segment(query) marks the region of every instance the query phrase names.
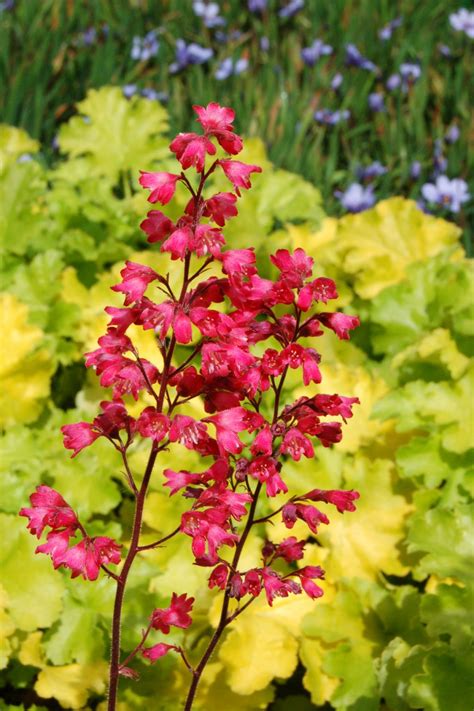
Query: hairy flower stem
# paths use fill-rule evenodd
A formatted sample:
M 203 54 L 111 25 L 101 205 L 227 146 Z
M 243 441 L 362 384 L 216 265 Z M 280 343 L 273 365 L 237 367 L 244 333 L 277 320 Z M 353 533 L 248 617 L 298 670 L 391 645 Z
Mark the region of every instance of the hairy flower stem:
M 200 661 L 193 672 L 193 677 L 185 704 L 184 711 L 191 711 L 197 689 L 203 672 L 227 625 L 232 621 L 233 617 L 228 618 L 228 611 L 230 600 L 230 586 L 228 585 L 225 592 L 222 606 L 220 619 L 217 627 Z M 254 518 L 259 495 L 263 484 L 259 482 L 256 488 L 244 531 L 237 545 L 232 562 L 232 568 L 235 569 L 238 565 L 246 540 L 254 522 Z
M 139 539 L 142 523 L 143 511 L 147 490 L 158 452 L 158 447 L 154 444 L 151 451 L 142 483 L 137 496 L 134 521 L 130 546 L 123 568 L 117 580 L 117 587 L 114 605 L 112 629 L 111 658 L 109 677 L 108 711 L 115 711 L 116 706 L 119 675 L 121 618 L 126 582 L 133 562 L 138 550 Z

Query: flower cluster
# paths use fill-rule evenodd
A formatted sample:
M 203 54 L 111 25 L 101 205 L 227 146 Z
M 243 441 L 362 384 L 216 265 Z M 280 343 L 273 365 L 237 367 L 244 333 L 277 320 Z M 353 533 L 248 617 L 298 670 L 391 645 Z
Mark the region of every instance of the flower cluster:
M 64 566 L 72 571 L 71 578 L 81 575 L 85 580 L 94 580 L 98 578 L 100 569 L 106 564 L 111 563 L 116 564 L 120 563 L 120 546 L 113 540 L 107 537 L 89 537 L 80 523 L 76 514 L 59 493 L 47 486 L 41 484 L 30 497 L 32 508 L 21 508 L 20 515 L 29 518 L 28 530 L 39 539 L 46 527 L 50 528 L 46 538 L 46 542 L 36 548 L 36 553 L 43 553 L 51 556 L 55 569 Z M 83 536 L 80 542 L 70 546 L 70 540 L 75 537 L 78 529 Z
M 142 172 L 138 182 L 149 191 L 149 203 L 166 205 L 180 189 L 190 193 L 183 214 L 175 221 L 154 207 L 140 225 L 150 244 L 182 264 L 182 285 L 176 292 L 167 275 L 141 264 L 127 261 L 113 290 L 124 296 L 123 308 L 106 307 L 110 321 L 95 350 L 86 354 L 86 365 L 93 368 L 103 387 L 111 389 L 111 399 L 101 403 L 101 413 L 93 420 L 63 426 L 64 445 L 76 455 L 102 436 L 121 453 L 130 487 L 136 498 L 136 515 L 129 548 L 121 573 L 113 576 L 122 592 L 135 556 L 179 533 L 189 538 L 196 565 L 210 569 L 209 587 L 225 591 L 219 634 L 261 592 L 271 606 L 275 598 L 304 592 L 312 599 L 322 595 L 323 570 L 315 566 L 296 566 L 303 559 L 305 542 L 293 536 L 263 546 L 261 566 L 243 571 L 240 558 L 251 528 L 279 516 L 290 531 L 299 519 L 307 525 L 309 535 L 316 535 L 321 524 L 327 525 L 330 519 L 315 504 L 334 505 L 340 513 L 354 510 L 358 492 L 315 489 L 288 496 L 284 462 L 314 457 L 316 446 L 330 447 L 342 439 L 342 425 L 351 415 L 358 398 L 312 392 L 293 402 L 285 402 L 285 378 L 290 370 L 296 371 L 306 387 L 321 383 L 320 355 L 312 343 L 329 330 L 345 341 L 360 319 L 328 308 L 328 303 L 339 297 L 333 280 L 313 274 L 314 262 L 302 249 L 278 249 L 263 272 L 253 249 L 227 249 L 223 233 L 226 222 L 237 215 L 239 198 L 262 168 L 236 160 L 244 145 L 234 126 L 234 111 L 215 103 L 194 107 L 202 132 L 179 133 L 169 145 L 179 164 L 177 172 Z M 64 565 L 94 581 L 104 563 L 119 563 L 119 546 L 109 538 L 88 538 L 76 515 L 59 494 L 43 486 L 32 496 L 32 508 L 20 512 L 30 518 L 30 532 L 40 535 L 45 525 L 52 527 L 46 543 L 37 550 L 51 555 L 55 566 Z M 207 468 L 199 472 L 166 468 L 161 482 L 173 496 L 181 494 L 188 504 L 174 532 L 152 545 L 140 546 L 141 517 L 156 457 L 173 442 L 208 458 Z M 174 648 L 185 658 L 182 648 L 161 643 L 145 649 L 143 643 L 152 628 L 167 634 L 171 625 L 187 628 L 193 599 L 174 593 L 169 609 L 156 610 L 141 642 L 120 666 L 115 619 L 111 673 L 111 695 L 119 674 L 134 676 L 127 663 L 139 651 L 152 662 Z M 148 442 L 150 458 L 139 488 L 128 465 L 128 451 L 138 443 Z M 154 333 L 157 347 L 157 363 L 142 358 L 129 330 L 132 325 Z M 140 401 L 144 393 L 153 399 L 135 418 L 127 412 L 126 395 Z M 261 515 L 259 497 L 284 498 L 269 514 Z M 205 417 L 192 417 L 186 404 L 195 397 L 203 402 Z M 217 174 L 230 185 L 227 191 L 211 189 Z M 70 548 L 69 538 L 81 530 L 84 540 Z M 175 349 L 178 343 L 188 353 L 179 363 Z M 210 263 L 214 262 L 213 276 L 205 276 Z M 229 600 L 238 607 L 229 617 Z M 289 565 L 287 572 L 281 571 L 281 562 Z

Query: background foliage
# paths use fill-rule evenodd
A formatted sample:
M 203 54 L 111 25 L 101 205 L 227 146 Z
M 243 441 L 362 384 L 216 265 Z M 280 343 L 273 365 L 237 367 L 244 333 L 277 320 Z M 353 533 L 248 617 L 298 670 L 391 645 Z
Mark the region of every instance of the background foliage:
M 310 710 L 323 707 L 351 711 L 425 709 L 432 711 L 464 711 L 469 694 L 469 603 L 473 585 L 469 540 L 472 479 L 469 468 L 469 429 L 466 424 L 470 406 L 473 270 L 459 243 L 460 231 L 454 224 L 422 213 L 413 202 L 398 197 L 382 201 L 372 210 L 338 219 L 324 217 L 318 191 L 298 175 L 273 167 L 260 140 L 248 140 L 244 159 L 263 164 L 264 172 L 241 202 L 241 213 L 227 232 L 231 246 L 253 244 L 261 255 L 277 248 L 303 246 L 316 260 L 320 273 L 334 277 L 341 288 L 340 305 L 360 314 L 363 325 L 351 344 L 329 339 L 323 350 L 323 391 L 355 394 L 362 400 L 341 444 L 303 465 L 287 461 L 286 477 L 291 489 L 354 487 L 362 492 L 358 512 L 342 519 L 336 513 L 329 528 L 308 542 L 310 563 L 326 568 L 325 598 L 315 603 L 308 599 L 279 599 L 272 610 L 258 602 L 234 624 L 207 670 L 197 708 Z M 35 142 L 19 129 L 3 127 L 0 136 L 3 164 L 5 256 L 3 310 L 9 346 L 3 365 L 2 511 L 1 665 L 0 682 L 7 709 L 34 703 L 40 708 L 103 708 L 113 584 L 105 578 L 95 584 L 69 580 L 46 560 L 32 556 L 35 544 L 16 514 L 35 485 L 42 482 L 58 488 L 96 534 L 118 535 L 129 530 L 131 512 L 115 451 L 99 442 L 71 462 L 62 447 L 59 425 L 93 415 L 103 394 L 82 366 L 81 352 L 93 347 L 105 324 L 104 305 L 121 301 L 110 291 L 125 256 L 163 269 L 164 256 L 146 248 L 137 226 L 146 209 L 145 195 L 137 191 L 136 168 L 166 167 L 168 114 L 160 105 L 137 97 L 128 102 L 116 87 L 91 92 L 79 105 L 79 115 L 64 125 L 58 139 L 66 159 L 51 169 L 45 167 Z M 206 584 L 206 570 L 192 567 L 188 541 L 175 539 L 167 547 L 142 555 L 132 576 L 123 634 L 124 648 L 134 646 L 148 612 L 183 586 L 197 598 L 197 613 L 187 642 L 198 652 L 216 622 L 217 610 Z M 154 708 L 166 711 L 177 709 L 187 678 L 175 661 L 167 658 L 151 669 L 142 664 L 140 685 L 124 680 L 121 711 Z M 144 516 L 150 539 L 173 526 L 181 510 L 180 498 L 169 499 L 157 472 Z M 277 540 L 285 534 L 278 525 L 255 531 L 245 565 L 254 565 L 264 536 Z M 199 467 L 192 452 L 175 449 L 163 455 L 160 466 Z M 108 150 L 127 130 L 128 140 L 123 154 Z M 153 358 L 153 338 L 139 347 Z M 26 151 L 39 156 L 25 163 L 17 158 Z M 142 468 L 144 453 L 136 452 L 134 470 Z M 296 377 L 287 386 L 298 395 L 301 386 Z M 294 535 L 307 537 L 303 526 Z
M 448 176 L 468 178 L 474 153 L 469 153 L 469 82 L 473 42 L 449 26 L 448 15 L 459 8 L 456 2 L 341 0 L 307 2 L 304 10 L 287 19 L 277 16 L 283 2 L 270 0 L 264 16 L 249 12 L 245 1 L 221 0 L 226 27 L 206 28 L 186 0 L 81 0 L 9 0 L 0 4 L 0 113 L 0 231 L 2 255 L 1 309 L 4 340 L 1 368 L 1 464 L 0 709 L 104 709 L 112 587 L 106 579 L 94 584 L 73 581 L 33 552 L 35 543 L 16 514 L 38 482 L 57 487 L 87 521 L 92 534 L 118 536 L 130 530 L 132 510 L 115 453 L 99 441 L 72 462 L 62 447 L 59 426 L 95 415 L 102 393 L 83 366 L 82 353 L 93 348 L 106 323 L 104 305 L 121 302 L 110 290 L 126 257 L 165 269 L 165 258 L 147 245 L 138 227 L 148 205 L 137 183 L 137 169 L 167 169 L 170 129 L 192 130 L 191 104 L 217 100 L 236 109 L 238 129 L 249 136 L 244 159 L 264 166 L 225 233 L 232 247 L 255 246 L 260 259 L 274 249 L 304 247 L 314 258 L 321 274 L 335 278 L 341 294 L 338 305 L 360 315 L 362 324 L 351 344 L 325 337 L 322 391 L 357 395 L 362 400 L 341 444 L 302 466 L 288 461 L 286 477 L 292 488 L 356 487 L 362 493 L 357 513 L 342 518 L 335 513 L 328 530 L 308 540 L 311 562 L 326 568 L 325 596 L 320 601 L 280 599 L 271 610 L 257 602 L 231 629 L 208 669 L 197 705 L 201 709 L 226 708 L 232 711 L 338 709 L 345 711 L 464 711 L 472 706 L 470 688 L 472 577 L 472 353 L 474 276 L 469 254 L 472 201 L 457 216 L 439 208 L 436 216 L 424 214 L 410 198 L 419 199 L 422 184 L 435 177 L 440 145 Z M 135 568 L 126 605 L 123 647 L 134 647 L 148 613 L 184 585 L 197 598 L 195 621 L 187 641 L 198 655 L 216 622 L 217 611 L 202 568 L 193 567 L 187 541 L 173 540 L 167 547 L 142 556 Z M 165 658 L 151 669 L 142 664 L 140 685 L 124 681 L 122 711 L 176 711 L 188 679 L 173 659 Z M 354 181 L 356 168 L 380 160 L 388 171 L 374 182 L 378 205 L 359 214 L 345 216 L 333 193 Z M 158 472 L 146 506 L 146 531 L 151 540 L 174 525 L 181 511 L 179 498 L 169 499 Z M 177 37 L 213 48 L 212 60 L 171 76 Z M 385 81 L 404 61 L 420 62 L 421 77 L 408 92 L 388 92 Z M 345 44 L 352 42 L 381 69 L 380 75 L 345 66 Z M 134 38 L 156 29 L 158 53 L 143 62 L 130 57 Z M 305 66 L 299 52 L 318 36 L 335 49 L 312 68 Z M 278 526 L 256 529 L 245 565 L 254 566 L 263 538 L 280 539 L 285 533 Z M 350 109 L 349 122 L 325 127 L 313 121 L 315 109 Z M 249 59 L 247 71 L 219 82 L 214 75 L 222 59 Z M 198 467 L 192 452 L 175 449 L 162 457 L 161 466 Z M 378 30 L 399 14 L 404 20 L 388 43 L 380 40 Z M 369 111 L 368 95 L 375 91 L 385 94 L 386 112 Z M 140 353 L 153 360 L 154 340 L 140 331 Z M 453 124 L 460 129 L 460 138 L 450 145 L 443 137 Z M 329 86 L 337 71 L 344 75 L 340 91 Z M 419 179 L 409 176 L 414 159 L 422 163 Z M 125 100 L 122 87 L 136 84 L 135 96 Z M 138 96 L 142 90 L 158 92 L 162 101 Z M 132 463 L 137 472 L 144 467 L 140 450 Z M 295 377 L 287 386 L 298 394 L 302 386 Z M 176 216 L 185 202 L 177 191 Z M 307 537 L 307 529 L 295 527 L 297 537 Z
M 473 98 L 470 79 L 474 59 L 471 39 L 449 26 L 449 14 L 459 9 L 458 0 L 417 3 L 412 0 L 356 0 L 306 1 L 302 10 L 287 18 L 278 13 L 290 0 L 268 0 L 266 12 L 249 12 L 247 0 L 223 0 L 219 3 L 224 24 L 209 28 L 193 11 L 193 0 L 6 0 L 15 7 L 0 14 L 0 79 L 6 90 L 0 94 L 0 111 L 5 122 L 23 127 L 41 143 L 46 158 L 57 156 L 57 129 L 74 114 L 76 102 L 83 99 L 88 89 L 110 84 L 147 91 L 166 100 L 172 124 L 186 132 L 195 124 L 191 104 L 217 100 L 236 109 L 239 132 L 264 138 L 270 158 L 279 166 L 301 174 L 320 187 L 329 214 L 343 214 L 333 190 L 343 189 L 356 179 L 357 168 L 379 160 L 388 170 L 374 181 L 379 198 L 399 194 L 419 199 L 422 184 L 431 179 L 441 161 L 447 160 L 445 171 L 451 178 L 472 176 L 474 152 L 467 150 L 472 131 L 470 106 Z M 200 65 L 188 65 L 179 73 L 169 73 L 175 58 L 177 38 L 212 50 L 213 58 Z M 387 89 L 386 82 L 406 62 L 420 65 L 420 77 L 407 92 Z M 333 48 L 333 53 L 318 60 L 313 67 L 304 65 L 300 52 L 318 37 Z M 143 60 L 131 57 L 134 37 L 143 38 L 150 31 L 157 33 L 157 53 Z M 315 111 L 322 108 L 350 110 L 351 118 L 334 126 L 319 125 L 312 117 Z M 376 72 L 346 66 L 346 45 L 352 43 L 380 69 Z M 228 59 L 248 61 L 247 70 L 219 81 L 215 75 L 222 61 Z M 374 112 L 369 108 L 368 97 L 377 92 L 385 98 L 386 111 Z M 382 28 L 399 16 L 403 22 L 385 42 L 379 35 Z M 460 138 L 451 144 L 443 139 L 454 124 L 460 131 Z M 464 229 L 473 214 L 472 201 L 459 218 Z M 336 92 L 330 86 L 335 74 L 342 74 L 342 84 Z M 420 176 L 411 176 L 412 161 L 420 161 Z M 450 214 L 438 208 L 443 217 Z

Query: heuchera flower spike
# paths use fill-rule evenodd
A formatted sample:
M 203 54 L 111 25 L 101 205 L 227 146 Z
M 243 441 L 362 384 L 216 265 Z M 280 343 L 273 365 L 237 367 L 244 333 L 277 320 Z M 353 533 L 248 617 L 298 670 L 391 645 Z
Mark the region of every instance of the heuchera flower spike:
M 312 489 L 307 492 L 289 492 L 285 463 L 313 458 L 320 446 L 331 447 L 340 440 L 357 398 L 311 391 L 321 380 L 320 355 L 314 344 L 328 328 L 344 341 L 359 323 L 358 317 L 319 308 L 338 298 L 336 283 L 323 275 L 313 275 L 314 261 L 301 249 L 280 249 L 269 258 L 273 267 L 262 276 L 253 248 L 228 249 L 223 231 L 227 222 L 237 216 L 241 189 L 251 189 L 251 175 L 260 173 L 262 168 L 233 159 L 244 147 L 234 128 L 234 110 L 214 103 L 193 107 L 204 133 L 179 133 L 169 146 L 179 162 L 175 173 L 142 171 L 138 183 L 150 191 L 149 202 L 165 205 L 173 198 L 178 181 L 190 195 L 182 215 L 175 221 L 153 208 L 140 225 L 149 243 L 183 266 L 180 287 L 163 272 L 128 260 L 113 291 L 124 295 L 124 307 L 106 307 L 110 321 L 95 350 L 86 354 L 86 366 L 93 368 L 103 387 L 111 389 L 111 399 L 101 402 L 101 412 L 91 421 L 63 425 L 64 446 L 75 456 L 102 437 L 117 450 L 118 466 L 136 506 L 119 573 L 109 567 L 121 564 L 122 546 L 110 537 L 90 535 L 71 507 L 58 492 L 43 484 L 31 496 L 31 507 L 20 510 L 32 535 L 47 538 L 35 551 L 49 555 L 55 568 L 68 568 L 72 576 L 94 582 L 102 572 L 116 585 L 107 711 L 116 711 L 120 675 L 135 680 L 139 674 L 130 666 L 138 655 L 153 663 L 174 650 L 192 673 L 184 711 L 190 711 L 204 667 L 227 626 L 258 597 L 272 606 L 276 598 L 305 593 L 311 600 L 321 597 L 324 572 L 319 566 L 304 566 L 306 537 L 290 536 L 263 546 L 261 567 L 243 570 L 242 557 L 251 527 L 279 519 L 290 531 L 298 520 L 306 526 L 308 538 L 330 522 L 323 508 L 334 506 L 339 513 L 354 511 L 358 491 Z M 124 593 L 135 558 L 181 534 L 197 566 L 209 568 L 208 584 L 222 599 L 220 621 L 200 660 L 188 659 L 184 647 L 194 601 L 186 592 L 173 592 L 169 606 L 155 609 L 135 648 L 122 660 L 120 634 Z M 183 499 L 183 510 L 173 529 L 151 543 L 142 532 L 143 514 L 152 475 L 155 486 Z M 154 467 L 172 443 L 209 459 L 198 471 Z M 157 361 L 144 359 L 134 338 L 137 329 L 153 331 L 156 338 Z M 309 393 L 293 402 L 284 383 L 289 370 L 296 370 Z M 137 478 L 128 453 L 140 442 L 150 449 L 143 475 Z M 225 192 L 212 192 L 213 174 L 221 169 L 233 188 Z M 173 645 L 161 641 L 145 647 L 149 634 L 168 634 L 174 626 Z M 186 406 L 195 398 L 201 398 L 206 415 L 200 417 Z M 129 394 L 142 406 L 132 418 L 123 397 Z M 275 504 L 261 506 L 261 498 L 275 499 Z M 229 157 L 215 158 L 218 146 Z M 205 274 L 213 262 L 212 277 Z

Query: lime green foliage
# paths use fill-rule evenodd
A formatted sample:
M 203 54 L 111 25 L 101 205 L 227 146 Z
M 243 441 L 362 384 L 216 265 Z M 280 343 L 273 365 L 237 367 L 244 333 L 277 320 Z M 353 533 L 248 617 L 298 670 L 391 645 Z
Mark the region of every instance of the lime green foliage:
M 313 391 L 357 395 L 361 401 L 340 445 L 331 450 L 319 449 L 313 462 L 287 462 L 283 473 L 292 493 L 319 488 L 355 487 L 362 493 L 356 513 L 342 515 L 327 509 L 332 524 L 307 542 L 307 562 L 326 569 L 325 597 L 314 602 L 305 597 L 277 600 L 272 610 L 258 600 L 232 626 L 206 671 L 195 708 L 252 711 L 270 706 L 306 711 L 325 704 L 344 711 L 379 711 L 382 698 L 389 711 L 463 711 L 470 696 L 468 666 L 471 638 L 469 606 L 473 591 L 470 541 L 472 477 L 469 470 L 471 406 L 472 268 L 457 245 L 458 228 L 420 213 L 414 204 L 396 197 L 361 215 L 324 220 L 318 190 L 300 177 L 272 167 L 259 140 L 251 140 L 243 158 L 264 166 L 227 233 L 232 246 L 256 246 L 260 258 L 275 248 L 302 246 L 314 256 L 321 274 L 337 277 L 342 308 L 362 315 L 363 325 L 352 345 L 328 336 L 321 342 L 323 383 Z M 114 88 L 91 93 L 79 109 L 90 121 L 77 117 L 63 127 L 59 143 L 68 157 L 54 169 L 47 172 L 37 160 L 18 164 L 17 156 L 38 149 L 25 134 L 5 128 L 0 134 L 8 199 L 2 219 L 6 228 L 3 312 L 10 344 L 3 363 L 5 433 L 0 442 L 2 473 L 2 587 L 0 591 L 0 687 L 33 688 L 40 698 L 55 700 L 65 708 L 104 707 L 113 582 L 105 578 L 94 584 L 69 580 L 65 571 L 54 571 L 46 557 L 34 556 L 35 543 L 16 514 L 39 482 L 57 487 L 97 535 L 128 536 L 132 511 L 123 486 L 120 459 L 114 449 L 99 441 L 72 461 L 62 446 L 59 425 L 93 417 L 104 394 L 93 375 L 83 373 L 81 353 L 93 348 L 106 323 L 103 306 L 121 301 L 109 288 L 117 281 L 124 256 L 176 274 L 176 266 L 147 245 L 137 226 L 147 208 L 145 196 L 136 191 L 136 169 L 167 166 L 163 151 L 167 114 L 156 104 L 152 120 L 143 99 L 127 103 Z M 185 641 L 196 660 L 218 619 L 217 597 L 207 589 L 208 570 L 192 565 L 189 542 L 184 537 L 139 557 L 127 594 L 122 641 L 124 650 L 133 648 L 152 608 L 167 603 L 173 590 L 196 596 L 194 624 L 186 634 L 179 630 L 171 641 Z M 170 655 L 151 668 L 137 661 L 141 682 L 122 681 L 122 711 L 145 711 L 158 705 L 162 711 L 179 708 L 189 674 Z M 143 535 L 150 542 L 174 528 L 184 505 L 180 496 L 169 497 L 158 467 L 146 505 Z M 277 541 L 289 534 L 276 518 L 275 526 L 260 525 L 250 538 L 244 566 L 256 565 L 264 537 Z M 161 456 L 160 467 L 205 468 L 194 453 L 175 446 Z M 158 358 L 152 333 L 138 335 L 140 354 L 152 360 Z M 293 373 L 288 382 L 288 397 L 309 394 Z M 142 472 L 146 454 L 138 448 L 130 461 L 134 472 Z M 307 528 L 298 522 L 292 534 L 306 538 Z M 117 152 L 122 132 L 127 131 L 126 152 Z M 107 130 L 115 150 L 106 150 Z M 281 500 L 264 503 L 267 512 Z
M 47 560 L 41 560 L 38 566 L 28 570 L 29 575 L 25 576 L 25 567 L 28 555 L 34 555 L 35 543 L 32 537 L 25 537 L 23 522 L 18 516 L 14 515 L 1 514 L 0 521 L 3 542 L 1 556 L 2 573 L 7 599 L 7 608 L 13 622 L 18 630 L 31 631 L 43 627 L 49 627 L 59 618 L 62 608 L 62 595 L 64 588 L 63 581 L 60 576 L 54 574 Z
M 352 215 L 347 215 L 338 220 L 327 218 L 320 231 L 307 234 L 301 229 L 294 229 L 291 234 L 295 246 L 301 245 L 319 260 L 336 270 L 338 278 L 349 283 L 355 294 L 365 300 L 372 299 L 388 286 L 399 283 L 406 277 L 411 265 L 425 263 L 428 258 L 438 254 L 447 247 L 457 245 L 460 234 L 459 228 L 446 221 L 423 213 L 414 202 L 398 197 L 394 197 L 379 202 L 374 208 Z M 411 296 L 405 296 L 403 303 L 412 309 L 421 308 L 418 302 L 413 304 Z M 463 251 L 459 249 L 453 252 L 453 259 L 459 259 Z M 387 310 L 381 307 L 381 316 L 387 318 Z M 440 269 L 446 265 L 446 259 L 439 261 Z M 407 309 L 401 308 L 400 312 L 401 318 Z M 413 278 L 414 290 L 418 283 Z
M 86 98 L 77 104 L 78 114 L 62 127 L 59 136 L 60 151 L 67 154 L 72 161 L 71 170 L 80 170 L 83 174 L 108 178 L 112 183 L 116 183 L 120 176 L 130 171 L 135 175 L 141 169 L 149 169 L 156 160 L 162 159 L 168 155 L 167 147 L 168 141 L 164 135 L 168 128 L 168 118 L 166 110 L 157 102 L 151 103 L 134 96 L 130 102 L 125 101 L 120 87 L 104 87 L 98 90 L 91 90 Z
M 28 322 L 28 308 L 11 294 L 2 294 L 0 299 L 1 332 L 9 337 L 9 347 L 3 351 L 0 369 L 0 376 L 2 380 L 2 389 L 0 398 L 1 410 L 0 423 L 9 426 L 18 422 L 31 422 L 39 415 L 50 390 L 50 378 L 54 370 L 53 359 L 50 352 L 45 348 L 46 340 L 41 329 Z

